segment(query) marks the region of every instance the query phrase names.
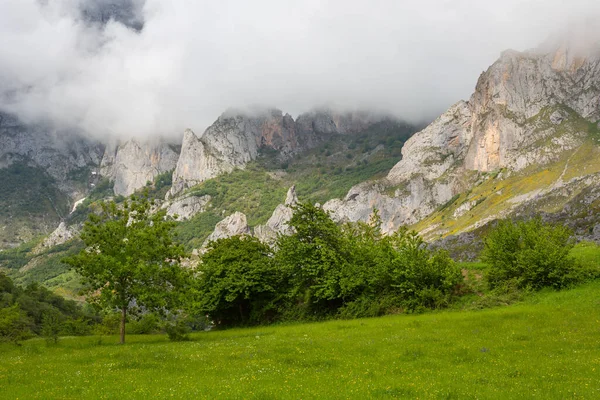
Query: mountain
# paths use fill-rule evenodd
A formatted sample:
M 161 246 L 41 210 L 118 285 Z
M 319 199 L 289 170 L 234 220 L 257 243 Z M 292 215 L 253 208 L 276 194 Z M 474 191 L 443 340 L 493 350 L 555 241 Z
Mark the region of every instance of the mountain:
M 328 110 L 316 110 L 300 115 L 296 121 L 289 115 L 277 109 L 250 112 L 229 110 L 221 115 L 202 135 L 198 136 L 190 130 L 185 131 L 179 160 L 173 175 L 173 185 L 169 194 L 173 196 L 185 189 L 222 174 L 231 172 L 236 168 L 244 168 L 246 164 L 258 158 L 261 149 L 275 151 L 279 159 L 284 160 L 311 148 L 329 139 L 334 135 L 345 134 L 356 134 L 389 117 L 367 112 L 339 113 Z
M 480 76 L 470 100 L 457 102 L 427 127 L 417 127 L 394 118 L 369 111 L 342 112 L 318 108 L 294 118 L 278 109 L 228 110 L 201 134 L 186 130 L 180 143 L 132 140 L 106 143 L 93 142 L 80 134 L 24 125 L 9 115 L 0 120 L 0 170 L 12 189 L 2 191 L 3 217 L 3 248 L 10 248 L 58 228 L 45 242 L 27 244 L 0 254 L 0 265 L 10 269 L 18 282 L 40 280 L 60 287 L 69 276 L 56 260 L 77 247 L 76 229 L 98 202 L 115 194 L 125 196 L 145 188 L 170 215 L 180 215 L 176 233 L 188 250 L 201 249 L 208 240 L 236 233 L 252 234 L 270 243 L 278 233 L 287 233 L 292 206 L 301 200 L 320 204 L 337 221 L 366 221 L 377 208 L 386 233 L 405 225 L 417 230 L 434 246 L 449 248 L 456 257 L 476 257 L 481 235 L 493 221 L 505 217 L 522 218 L 541 213 L 547 220 L 565 223 L 574 228 L 579 239 L 600 240 L 600 47 L 575 48 L 565 44 L 522 52 L 507 51 Z M 41 192 L 49 201 L 35 202 Z
M 41 234 L 47 234 L 56 228 L 61 220 L 70 212 L 75 201 L 83 197 L 95 181 L 94 170 L 99 165 L 104 150 L 104 146 L 75 132 L 61 130 L 42 124 L 37 125 L 25 124 L 12 115 L 0 112 L 0 205 L 0 248 L 11 247 L 32 239 Z
M 475 229 L 495 219 L 522 214 L 529 203 L 538 212 L 555 213 L 584 190 L 600 182 L 600 169 L 598 140 L 600 136 L 598 121 L 600 117 L 600 49 L 596 47 L 576 52 L 565 44 L 548 51 L 534 50 L 525 52 L 507 51 L 479 78 L 475 91 L 469 100 L 458 102 L 426 128 L 409 139 L 402 150 L 402 160 L 392 168 L 386 178 L 353 187 L 343 199 L 331 200 L 323 206 L 338 220 L 366 221 L 374 208 L 379 208 L 386 231 L 392 231 L 403 225 L 413 225 L 431 240 Z

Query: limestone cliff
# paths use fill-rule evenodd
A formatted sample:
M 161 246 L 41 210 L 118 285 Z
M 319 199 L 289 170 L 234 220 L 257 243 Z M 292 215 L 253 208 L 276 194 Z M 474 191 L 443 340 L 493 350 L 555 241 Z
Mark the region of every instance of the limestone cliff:
M 257 158 L 261 149 L 270 149 L 275 151 L 281 160 L 310 148 L 336 134 L 350 134 L 362 131 L 371 125 L 390 117 L 368 112 L 356 112 L 340 113 L 327 110 L 316 110 L 300 115 L 296 121 L 288 114 L 276 109 L 251 112 L 230 110 L 221 115 L 203 134 L 197 136 L 192 130 L 187 130 L 184 135 L 180 157 L 173 175 L 173 185 L 169 196 L 175 196 L 183 190 L 224 173 L 230 172 L 237 168 L 244 168 L 247 163 Z
M 216 224 L 214 232 L 205 240 L 204 247 L 208 245 L 212 241 L 232 237 L 232 236 L 248 234 L 250 230 L 247 223 L 246 215 L 240 212 L 236 212 Z
M 576 52 L 561 44 L 550 51 L 534 50 L 526 52 L 506 51 L 478 80 L 475 91 L 468 102 L 458 102 L 426 128 L 408 140 L 402 150 L 402 160 L 392 168 L 386 179 L 377 182 L 360 184 L 351 189 L 346 197 L 329 201 L 323 206 L 338 220 L 367 221 L 373 207 L 380 210 L 385 230 L 392 231 L 405 224 L 413 224 L 423 219 L 453 199 L 483 182 L 489 174 L 505 171 L 500 177 L 506 177 L 562 162 L 589 141 L 600 116 L 600 49 L 596 48 Z M 477 201 L 470 199 L 453 211 L 456 217 L 463 215 L 485 199 L 481 197 Z M 533 195 L 511 198 L 512 204 L 521 204 Z M 490 216 L 500 217 L 513 210 L 513 205 L 502 212 Z M 543 193 L 543 187 L 535 193 Z
M 122 143 L 112 143 L 108 145 L 102 159 L 100 173 L 114 182 L 114 194 L 127 196 L 146 185 L 147 181 L 152 181 L 158 175 L 174 169 L 177 163 L 178 155 L 169 144 L 162 141 L 151 141 L 141 142 L 133 139 Z

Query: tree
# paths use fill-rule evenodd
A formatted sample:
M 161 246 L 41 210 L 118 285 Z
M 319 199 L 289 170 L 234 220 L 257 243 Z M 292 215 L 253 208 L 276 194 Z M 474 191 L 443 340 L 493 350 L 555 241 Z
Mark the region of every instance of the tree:
M 342 289 L 340 285 L 341 278 L 348 269 L 348 247 L 342 230 L 322 208 L 308 203 L 297 205 L 294 209 L 294 213 L 288 224 L 292 227 L 295 233 L 289 236 L 280 236 L 277 243 L 276 263 L 288 278 L 288 295 L 293 301 L 297 301 L 303 310 L 316 314 L 327 314 L 335 311 L 343 301 Z
M 201 263 L 198 267 L 197 287 L 198 291 L 198 307 L 200 312 L 207 313 L 213 319 L 218 321 L 222 324 L 241 324 L 263 322 L 263 315 L 269 308 L 278 289 L 277 284 L 277 272 L 273 267 L 271 259 L 272 253 L 271 248 L 253 237 L 246 237 L 235 236 L 230 238 L 220 239 L 210 243 L 208 251 L 202 256 Z
M 484 249 L 481 256 L 482 260 L 490 265 L 488 279 L 491 286 L 496 287 L 505 282 L 514 280 L 519 288 L 530 287 L 536 289 L 548 286 L 558 288 L 566 286 L 577 281 L 581 269 L 574 258 L 569 255 L 570 251 L 573 247 L 572 232 L 566 226 L 546 224 L 538 217 L 527 221 L 515 222 L 508 220 L 499 221 L 496 227 L 491 230 L 484 241 Z
M 128 311 L 133 304 L 162 312 L 178 306 L 183 299 L 184 291 L 187 286 L 188 271 L 181 268 L 180 261 L 184 254 L 183 247 L 173 241 L 172 231 L 176 222 L 167 218 L 165 209 L 153 210 L 154 204 L 144 197 L 133 197 L 118 206 L 114 201 L 103 203 L 100 214 L 90 214 L 89 219 L 84 225 L 81 236 L 86 248 L 76 255 L 63 260 L 81 275 L 89 294 L 88 300 L 105 309 L 119 309 L 121 314 L 120 329 L 120 344 L 125 343 L 125 325 Z

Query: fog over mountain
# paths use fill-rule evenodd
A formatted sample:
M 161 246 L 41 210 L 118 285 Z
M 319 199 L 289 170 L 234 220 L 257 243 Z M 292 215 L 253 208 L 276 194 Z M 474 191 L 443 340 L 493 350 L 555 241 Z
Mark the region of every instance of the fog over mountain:
M 501 51 L 508 48 L 523 50 L 537 46 L 552 35 L 600 15 L 600 3 L 596 0 L 507 0 L 502 2 L 454 0 L 425 0 L 417 2 L 344 0 L 288 2 L 269 0 L 246 1 L 238 0 L 207 1 L 187 0 L 1 0 L 0 5 L 0 109 L 30 121 L 45 121 L 81 128 L 98 137 L 117 136 L 179 135 L 187 126 L 202 132 L 222 111 L 230 107 L 276 106 L 295 115 L 321 104 L 345 108 L 373 108 L 415 121 L 434 118 L 457 100 L 469 97 L 478 75 L 496 60 Z

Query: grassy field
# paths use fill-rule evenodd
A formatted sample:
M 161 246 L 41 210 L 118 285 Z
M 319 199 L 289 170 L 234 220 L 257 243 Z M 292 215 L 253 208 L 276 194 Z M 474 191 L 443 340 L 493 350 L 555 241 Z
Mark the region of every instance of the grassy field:
M 480 311 L 462 312 L 444 312 L 413 316 L 401 315 L 370 319 L 218 331 L 193 334 L 191 342 L 171 343 L 162 335 L 129 336 L 127 345 L 118 346 L 116 337 L 63 338 L 57 345 L 48 345 L 41 339 L 27 341 L 20 347 L 0 344 L 0 397 L 9 399 L 180 398 L 232 398 L 236 399 L 323 398 L 521 399 L 526 398 L 555 399 L 578 398 L 596 399 L 600 397 L 600 281 L 568 291 L 539 293 L 516 305 Z

